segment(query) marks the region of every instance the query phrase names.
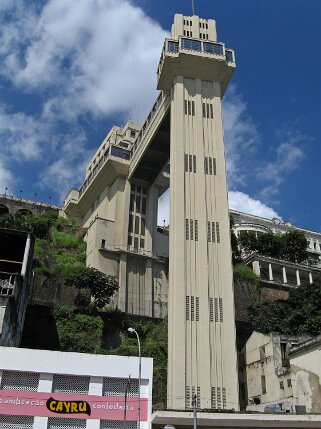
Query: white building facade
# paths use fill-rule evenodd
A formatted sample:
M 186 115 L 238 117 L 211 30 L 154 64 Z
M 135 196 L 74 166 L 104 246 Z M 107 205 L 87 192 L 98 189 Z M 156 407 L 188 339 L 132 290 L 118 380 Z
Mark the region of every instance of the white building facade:
M 148 429 L 150 425 L 150 419 L 152 407 L 152 375 L 153 367 L 151 358 L 142 358 L 140 396 L 139 400 L 139 385 L 138 381 L 139 363 L 138 358 L 106 355 L 91 355 L 87 354 L 0 347 L 1 362 L 0 367 L 0 429 L 27 429 L 76 429 L 80 428 L 97 429 L 138 429 L 138 409 L 139 403 L 141 408 L 140 419 L 140 429 Z

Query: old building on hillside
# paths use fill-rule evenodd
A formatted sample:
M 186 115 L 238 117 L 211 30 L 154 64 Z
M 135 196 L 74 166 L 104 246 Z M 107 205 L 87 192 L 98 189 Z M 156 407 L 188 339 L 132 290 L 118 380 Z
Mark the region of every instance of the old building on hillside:
M 58 214 L 63 208 L 55 205 L 23 198 L 16 197 L 5 194 L 0 194 L 0 216 L 6 214 L 15 214 L 17 213 L 26 215 L 27 214 L 41 215 L 48 212 L 55 212 Z
M 20 344 L 28 302 L 32 272 L 32 264 L 34 240 L 31 234 L 24 232 L 0 228 L 0 325 L 0 346 L 19 346 Z

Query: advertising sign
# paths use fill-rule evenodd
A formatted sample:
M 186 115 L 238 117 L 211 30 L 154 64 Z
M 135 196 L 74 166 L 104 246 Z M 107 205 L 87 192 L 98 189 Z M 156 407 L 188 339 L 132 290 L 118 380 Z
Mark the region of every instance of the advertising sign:
M 48 417 L 59 417 L 89 419 L 118 420 L 123 420 L 124 416 L 125 400 L 125 396 L 99 396 L 83 395 L 59 394 L 47 392 L 24 392 L 9 390 L 0 390 L 0 414 Z M 138 398 L 128 397 L 126 401 L 126 419 L 129 421 L 137 421 Z M 141 398 L 141 421 L 148 421 L 148 398 Z

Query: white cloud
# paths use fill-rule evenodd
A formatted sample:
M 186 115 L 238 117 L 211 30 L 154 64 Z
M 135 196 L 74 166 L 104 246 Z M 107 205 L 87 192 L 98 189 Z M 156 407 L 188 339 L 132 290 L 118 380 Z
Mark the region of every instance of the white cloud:
M 6 106 L 0 104 L 0 138 L 3 143 L 2 150 L 3 154 L 7 155 L 12 159 L 20 161 L 27 160 L 33 160 L 40 159 L 43 148 L 47 138 L 47 126 L 36 118 L 32 117 L 20 112 L 16 113 L 11 113 Z
M 5 166 L 2 160 L 0 160 L 0 194 L 3 193 L 5 193 L 5 189 L 7 186 L 10 190 L 14 182 L 13 175 L 9 169 Z
M 270 207 L 267 206 L 259 200 L 251 198 L 250 196 L 242 192 L 238 192 L 231 191 L 229 194 L 229 207 L 230 209 L 258 216 L 266 218 L 271 219 L 275 217 L 280 218 L 276 211 Z
M 229 194 L 229 207 L 230 209 L 258 216 L 269 219 L 276 217 L 281 218 L 275 210 L 258 200 L 253 198 L 246 194 L 242 192 L 238 192 L 230 191 Z M 158 225 L 164 225 L 164 219 L 167 226 L 169 224 L 170 202 L 170 194 L 168 189 L 162 196 L 159 200 L 158 215 Z
M 257 177 L 268 184 L 262 188 L 260 195 L 264 198 L 268 198 L 272 197 L 278 193 L 280 185 L 283 183 L 287 174 L 296 170 L 299 168 L 300 164 L 305 157 L 304 151 L 299 147 L 310 138 L 301 134 L 288 131 L 289 132 L 280 132 L 278 136 L 281 142 L 277 147 L 275 151 L 275 160 L 264 164 L 257 169 Z
M 31 14 L 25 2 L 26 17 L 18 11 L 15 25 L 3 23 L 2 35 L 7 39 L 0 52 L 3 65 L 2 72 L 20 88 L 26 88 L 31 91 L 47 90 L 55 92 L 46 100 L 44 107 L 44 115 L 72 119 L 82 114 L 103 115 L 118 112 L 124 115 L 130 114 L 137 120 L 138 110 L 144 115 L 151 104 L 156 93 L 156 69 L 164 38 L 167 34 L 160 26 L 145 15 L 141 9 L 124 0 L 80 0 L 76 2 L 69 0 L 49 0 L 40 12 L 33 10 Z
M 227 92 L 223 101 L 223 113 L 224 135 L 225 147 L 226 153 L 227 171 L 230 187 L 234 188 L 240 185 L 245 185 L 248 177 L 248 173 L 247 162 L 249 155 L 253 154 L 260 143 L 260 137 L 254 122 L 247 110 L 247 105 L 240 93 L 238 93 L 235 86 L 231 85 Z

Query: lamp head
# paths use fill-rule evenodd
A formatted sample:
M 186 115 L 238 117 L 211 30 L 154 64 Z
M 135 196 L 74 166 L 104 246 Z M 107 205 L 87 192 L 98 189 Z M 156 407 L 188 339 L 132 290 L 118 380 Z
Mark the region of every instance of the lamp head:
M 132 333 L 136 331 L 132 328 L 130 326 L 128 329 L 128 332 Z

